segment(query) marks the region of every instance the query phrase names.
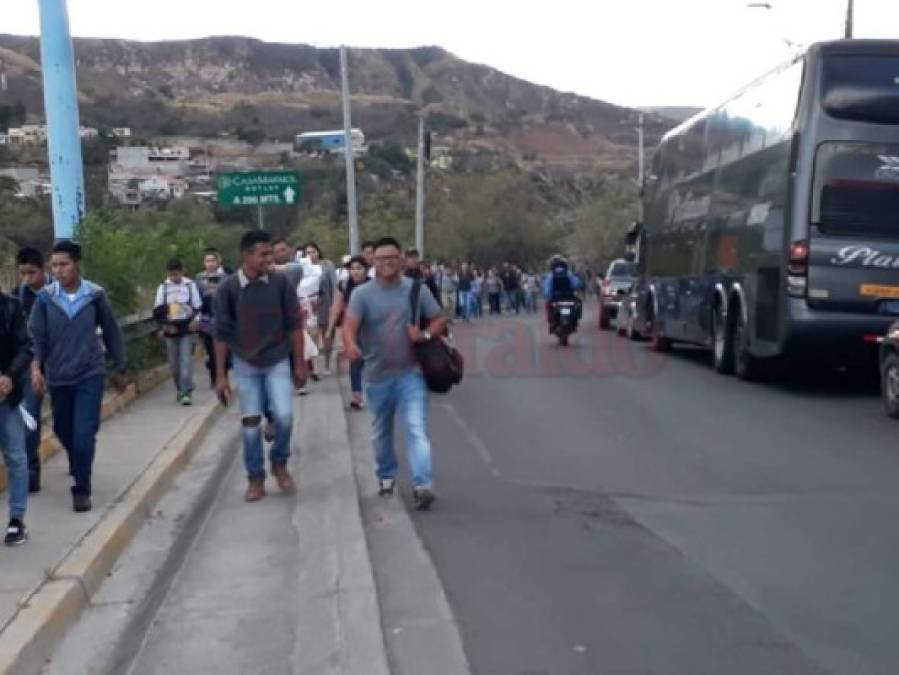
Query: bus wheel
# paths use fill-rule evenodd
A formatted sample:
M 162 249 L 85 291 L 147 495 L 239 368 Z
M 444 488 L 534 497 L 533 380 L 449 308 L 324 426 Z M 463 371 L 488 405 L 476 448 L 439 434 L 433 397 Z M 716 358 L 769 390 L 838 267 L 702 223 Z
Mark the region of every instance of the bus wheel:
M 894 353 L 888 355 L 884 362 L 882 370 L 882 390 L 884 405 L 887 413 L 890 417 L 899 418 L 899 355 Z
M 763 379 L 763 362 L 749 353 L 749 344 L 747 323 L 738 304 L 733 309 L 737 314 L 736 319 L 732 322 L 733 328 L 732 335 L 733 351 L 734 357 L 733 362 L 734 372 L 739 379 L 746 381 L 753 381 Z
M 712 310 L 713 367 L 719 373 L 727 375 L 734 373 L 734 332 L 731 328 L 720 304 Z

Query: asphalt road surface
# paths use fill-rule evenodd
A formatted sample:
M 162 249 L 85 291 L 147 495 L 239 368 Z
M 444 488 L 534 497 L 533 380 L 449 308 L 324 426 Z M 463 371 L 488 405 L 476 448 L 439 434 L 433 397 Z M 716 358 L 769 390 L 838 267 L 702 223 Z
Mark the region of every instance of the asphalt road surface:
M 842 382 L 841 377 L 754 385 L 715 374 L 702 351 L 684 348 L 662 358 L 611 333 L 599 334 L 590 316 L 568 350 L 552 344 L 541 318 L 504 318 L 458 329 L 458 339 L 469 354 L 467 380 L 451 396 L 434 398 L 431 419 L 439 500 L 433 512 L 414 515 L 415 525 L 433 559 L 458 622 L 473 672 L 479 675 L 658 674 L 707 675 L 841 673 L 899 673 L 899 424 L 883 416 L 876 390 Z

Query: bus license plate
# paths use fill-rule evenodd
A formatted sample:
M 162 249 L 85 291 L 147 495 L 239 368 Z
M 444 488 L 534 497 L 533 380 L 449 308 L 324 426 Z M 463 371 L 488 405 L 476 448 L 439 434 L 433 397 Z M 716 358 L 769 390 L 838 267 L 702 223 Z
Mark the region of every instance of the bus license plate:
M 899 299 L 899 286 L 893 286 L 869 284 L 862 284 L 860 287 L 860 294 L 867 297 L 895 298 Z
M 567 316 L 571 314 L 571 309 L 569 308 L 562 308 L 561 307 L 560 312 L 562 316 Z

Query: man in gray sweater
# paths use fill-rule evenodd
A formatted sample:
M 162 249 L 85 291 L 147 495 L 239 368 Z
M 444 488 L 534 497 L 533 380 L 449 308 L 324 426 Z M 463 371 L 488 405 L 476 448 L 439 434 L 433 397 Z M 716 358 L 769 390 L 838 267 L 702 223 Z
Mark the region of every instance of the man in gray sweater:
M 290 457 L 293 420 L 292 388 L 303 386 L 306 376 L 303 334 L 295 284 L 283 274 L 273 269 L 273 253 L 270 235 L 261 229 L 245 233 L 241 243 L 243 262 L 241 268 L 222 283 L 217 292 L 214 303 L 217 372 L 216 389 L 220 400 L 227 405 L 232 393 L 224 366 L 229 352 L 233 355 L 235 380 L 239 396 L 242 416 L 244 457 L 248 478 L 246 501 L 255 502 L 265 497 L 265 470 L 262 426 L 263 414 L 270 413 L 275 427 L 270 456 L 272 473 L 282 492 L 292 492 L 296 485 L 286 466 Z M 293 352 L 293 368 L 288 356 Z

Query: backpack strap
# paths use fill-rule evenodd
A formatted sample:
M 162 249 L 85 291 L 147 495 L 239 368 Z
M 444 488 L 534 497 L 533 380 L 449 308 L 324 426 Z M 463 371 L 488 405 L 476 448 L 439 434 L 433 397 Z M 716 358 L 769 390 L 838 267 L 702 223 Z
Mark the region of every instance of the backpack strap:
M 420 305 L 421 281 L 418 279 L 414 279 L 410 293 L 411 312 L 410 319 L 410 325 L 417 326 L 419 325 L 421 320 Z

